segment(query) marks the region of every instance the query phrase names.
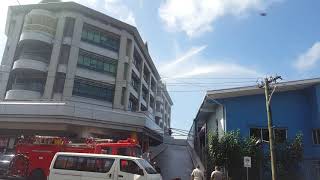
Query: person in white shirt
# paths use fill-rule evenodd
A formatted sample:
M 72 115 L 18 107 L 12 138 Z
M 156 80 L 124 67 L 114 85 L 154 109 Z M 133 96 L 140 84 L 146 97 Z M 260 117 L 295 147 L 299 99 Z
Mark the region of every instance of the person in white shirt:
M 220 170 L 219 166 L 215 166 L 215 172 L 214 170 L 211 174 L 211 176 L 210 180 L 222 180 L 223 178 L 223 174 Z
M 204 180 L 204 175 L 202 171 L 200 170 L 200 166 L 199 165 L 192 171 L 191 176 L 191 180 Z

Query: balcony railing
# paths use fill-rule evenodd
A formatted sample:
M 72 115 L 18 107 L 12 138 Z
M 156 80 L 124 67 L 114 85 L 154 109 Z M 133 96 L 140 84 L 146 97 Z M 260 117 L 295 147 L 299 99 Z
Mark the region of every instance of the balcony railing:
M 52 36 L 56 35 L 55 34 L 55 29 L 52 28 L 48 26 L 40 24 L 26 24 L 25 26 L 24 24 L 23 31 L 34 31 L 43 32 Z
M 40 61 L 46 63 L 50 62 L 49 61 L 49 59 L 39 56 L 35 53 L 23 53 L 23 55 L 22 53 L 18 59 L 28 59 Z M 48 53 L 50 53 L 49 51 Z
M 44 86 L 42 83 L 16 83 L 12 85 L 12 89 L 17 90 L 28 90 L 32 91 L 43 92 Z

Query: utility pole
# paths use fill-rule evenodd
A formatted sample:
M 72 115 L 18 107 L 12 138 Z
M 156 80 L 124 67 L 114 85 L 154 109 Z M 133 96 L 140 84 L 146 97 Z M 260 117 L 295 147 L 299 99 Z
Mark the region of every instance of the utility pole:
M 276 88 L 276 86 L 274 86 L 272 92 L 270 93 L 271 88 L 272 90 L 272 83 L 277 83 L 278 78 L 279 79 L 282 80 L 281 76 L 276 76 L 274 77 L 270 76 L 269 78 L 265 78 L 263 82 L 260 83 L 262 84 L 258 86 L 261 88 L 264 88 L 265 94 L 266 103 L 266 107 L 268 122 L 269 141 L 270 152 L 271 160 L 272 179 L 273 180 L 277 180 L 276 163 L 275 151 L 274 142 L 273 121 L 272 123 L 271 101 L 271 99 L 274 92 Z

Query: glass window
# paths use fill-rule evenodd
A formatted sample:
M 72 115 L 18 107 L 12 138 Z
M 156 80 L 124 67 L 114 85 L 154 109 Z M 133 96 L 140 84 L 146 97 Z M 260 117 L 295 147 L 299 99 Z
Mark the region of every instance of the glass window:
M 96 59 L 91 59 L 90 63 L 90 67 L 93 69 L 96 69 L 97 65 L 97 63 Z
M 120 162 L 120 171 L 132 174 L 139 174 L 140 168 L 135 162 L 131 160 L 127 160 L 121 159 Z
M 84 65 L 86 66 L 90 66 L 90 61 L 91 61 L 89 57 L 85 56 L 84 59 Z
M 85 171 L 88 171 L 95 172 L 95 158 L 86 158 L 86 166 Z
M 313 140 L 314 144 L 320 144 L 320 129 L 314 129 L 312 135 L 313 133 L 312 137 L 313 135 Z
M 67 157 L 63 156 L 58 156 L 56 159 L 54 166 L 54 169 L 65 169 L 65 168 L 67 161 Z
M 89 30 L 88 33 L 87 39 L 93 41 L 94 39 L 94 32 Z
M 101 154 L 112 154 L 112 148 L 110 147 L 102 147 L 101 150 Z
M 88 33 L 86 29 L 84 29 L 82 30 L 82 34 L 81 38 L 83 39 L 87 39 Z
M 94 42 L 96 43 L 100 43 L 100 33 L 99 32 L 95 32 L 94 35 Z
M 110 69 L 110 64 L 105 63 L 104 66 L 104 71 L 108 71 L 109 73 Z
M 157 172 L 150 164 L 150 163 L 143 159 L 138 159 L 139 162 L 141 166 L 142 165 L 148 174 L 157 174 Z
M 130 149 L 128 148 L 118 148 L 118 155 L 129 156 L 130 156 Z
M 87 24 L 85 24 L 83 28 L 82 35 L 81 39 L 87 42 L 92 43 L 99 46 L 109 49 L 113 51 L 117 51 L 119 50 L 119 46 L 120 38 L 115 35 L 110 34 L 112 33 L 104 32 L 103 30 L 99 30 Z M 87 35 L 86 33 L 87 31 Z
M 250 136 L 253 137 L 258 138 L 256 139 L 261 139 L 261 129 L 259 128 L 251 128 L 250 131 Z
M 65 169 L 72 170 L 77 170 L 77 159 L 79 158 L 75 157 L 70 156 L 70 157 L 67 158 L 67 163 L 66 161 Z
M 79 55 L 78 62 L 81 66 L 82 65 L 84 64 L 84 57 L 81 55 Z
M 114 76 L 116 75 L 117 62 L 115 60 L 92 53 L 82 50 L 81 49 L 79 53 L 78 66 L 92 70 L 99 71 L 97 72 L 109 73 Z
M 110 66 L 110 71 L 111 73 L 115 73 L 116 69 L 115 71 L 115 66 L 116 65 L 112 64 Z

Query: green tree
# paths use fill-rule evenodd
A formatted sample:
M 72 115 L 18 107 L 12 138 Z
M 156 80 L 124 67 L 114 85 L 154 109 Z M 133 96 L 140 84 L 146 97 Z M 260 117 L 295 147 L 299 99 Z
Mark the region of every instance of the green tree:
M 250 156 L 252 160 L 252 166 L 250 169 L 250 176 L 256 179 L 262 171 L 263 167 L 266 171 L 270 171 L 270 161 L 269 152 L 267 151 L 263 154 L 263 147 L 256 145 L 257 139 L 250 137 L 241 137 L 239 129 L 236 131 L 232 131 L 226 132 L 221 138 L 215 133 L 209 133 L 208 137 L 208 141 L 206 149 L 206 155 L 207 177 L 210 177 L 210 173 L 214 170 L 214 166 L 222 166 L 226 168 L 228 172 L 229 177 L 233 177 L 233 179 L 246 179 L 246 171 L 243 167 L 243 156 Z M 276 144 L 277 164 L 278 172 L 280 179 L 285 179 L 282 177 L 289 177 L 294 178 L 298 177 L 297 171 L 296 171 L 299 165 L 303 158 L 303 153 L 302 134 L 298 134 L 293 140 L 284 141 L 286 142 L 279 144 L 281 143 Z

